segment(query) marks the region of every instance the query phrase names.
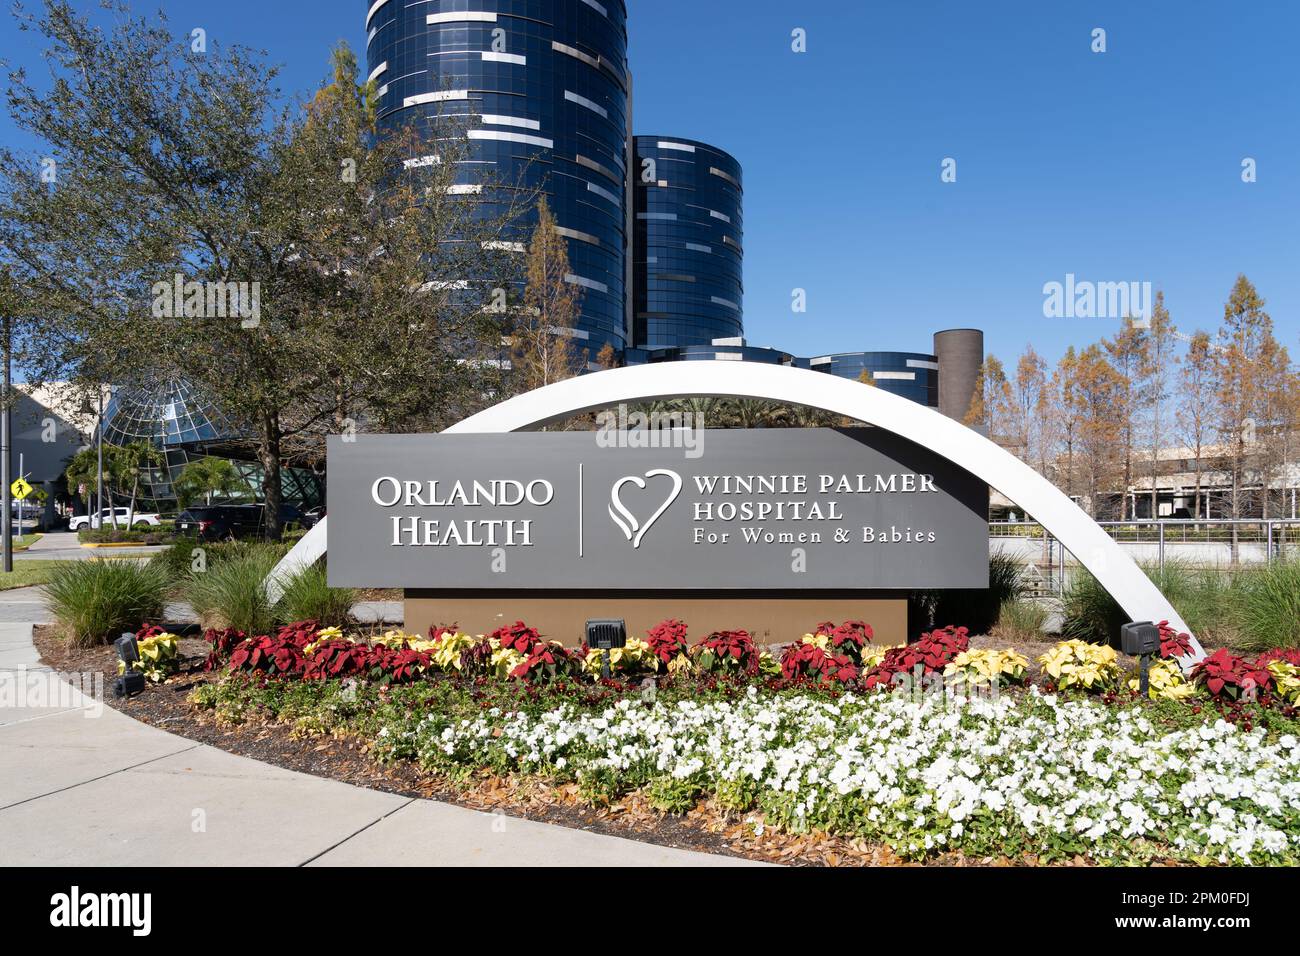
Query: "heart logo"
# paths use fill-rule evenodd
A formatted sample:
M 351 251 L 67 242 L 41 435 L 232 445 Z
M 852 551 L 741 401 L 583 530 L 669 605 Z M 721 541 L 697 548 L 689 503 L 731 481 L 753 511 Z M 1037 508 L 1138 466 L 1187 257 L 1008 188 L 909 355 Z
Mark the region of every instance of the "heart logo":
M 645 473 L 644 477 L 635 475 L 625 477 L 615 482 L 611 491 L 610 516 L 623 532 L 626 538 L 632 542 L 634 549 L 639 549 L 641 542 L 648 531 L 680 495 L 683 485 L 682 477 L 675 472 L 665 469 L 657 469 Z M 621 499 L 622 490 L 628 485 L 632 484 L 643 490 L 647 488 L 649 479 L 660 476 L 671 478 L 674 484 L 671 492 L 663 503 L 644 524 L 640 523 L 636 516 L 625 506 Z

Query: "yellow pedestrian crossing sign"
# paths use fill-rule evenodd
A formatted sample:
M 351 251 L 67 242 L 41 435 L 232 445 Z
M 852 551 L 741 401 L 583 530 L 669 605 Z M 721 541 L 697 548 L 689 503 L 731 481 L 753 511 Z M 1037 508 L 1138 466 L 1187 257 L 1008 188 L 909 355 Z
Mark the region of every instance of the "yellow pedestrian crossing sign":
M 33 487 L 25 479 L 20 477 L 11 484 L 10 489 L 12 494 L 15 499 L 21 501 L 27 498 L 33 491 Z

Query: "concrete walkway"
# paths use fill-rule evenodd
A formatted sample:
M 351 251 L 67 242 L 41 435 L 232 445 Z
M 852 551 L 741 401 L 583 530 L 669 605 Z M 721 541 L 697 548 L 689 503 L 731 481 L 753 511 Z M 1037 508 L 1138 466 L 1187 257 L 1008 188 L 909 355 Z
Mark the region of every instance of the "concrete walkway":
M 15 561 L 30 560 L 85 560 L 93 558 L 134 556 L 145 557 L 167 550 L 166 546 L 154 546 L 142 545 L 134 547 L 120 547 L 101 549 L 81 547 L 77 533 L 71 532 L 46 532 L 41 539 L 24 550 L 14 553 Z
M 345 866 L 349 865 L 684 866 L 743 865 L 745 861 L 667 848 L 378 792 L 270 766 L 143 725 L 77 691 L 60 676 L 41 666 L 32 639 L 32 624 L 0 624 L 0 865 Z

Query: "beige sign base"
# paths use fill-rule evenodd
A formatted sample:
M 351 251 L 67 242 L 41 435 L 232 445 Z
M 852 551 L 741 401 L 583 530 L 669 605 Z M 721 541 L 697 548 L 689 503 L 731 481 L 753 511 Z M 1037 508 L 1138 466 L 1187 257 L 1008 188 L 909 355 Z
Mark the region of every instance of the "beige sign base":
M 906 597 L 889 592 L 873 592 L 871 597 L 838 594 L 774 597 L 769 593 L 656 593 L 632 592 L 564 593 L 505 592 L 473 595 L 423 590 L 405 591 L 405 631 L 411 634 L 425 634 L 433 624 L 456 624 L 463 633 L 486 634 L 520 619 L 540 631 L 545 638 L 573 646 L 582 642 L 586 621 L 593 619 L 626 619 L 630 636 L 643 637 L 650 628 L 669 617 L 686 622 L 692 644 L 713 631 L 745 629 L 762 645 L 790 643 L 824 621 L 864 620 L 874 629 L 876 646 L 893 646 L 907 642 L 907 604 Z

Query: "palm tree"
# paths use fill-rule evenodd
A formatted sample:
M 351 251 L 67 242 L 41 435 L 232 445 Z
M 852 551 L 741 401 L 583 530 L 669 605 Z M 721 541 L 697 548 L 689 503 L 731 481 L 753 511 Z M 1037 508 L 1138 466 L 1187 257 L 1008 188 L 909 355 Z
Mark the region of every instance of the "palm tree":
M 187 507 L 197 498 L 204 497 L 206 504 L 211 504 L 215 494 L 226 498 L 251 494 L 252 489 L 229 460 L 209 457 L 189 462 L 184 468 L 173 483 L 179 506 L 183 509 Z
M 114 459 L 115 470 L 124 478 L 129 475 L 132 484 L 126 525 L 129 529 L 134 524 L 136 503 L 139 489 L 141 471 L 164 463 L 163 454 L 151 444 L 141 441 L 137 441 L 115 450 Z M 115 529 L 117 524 L 115 511 L 113 517 Z

